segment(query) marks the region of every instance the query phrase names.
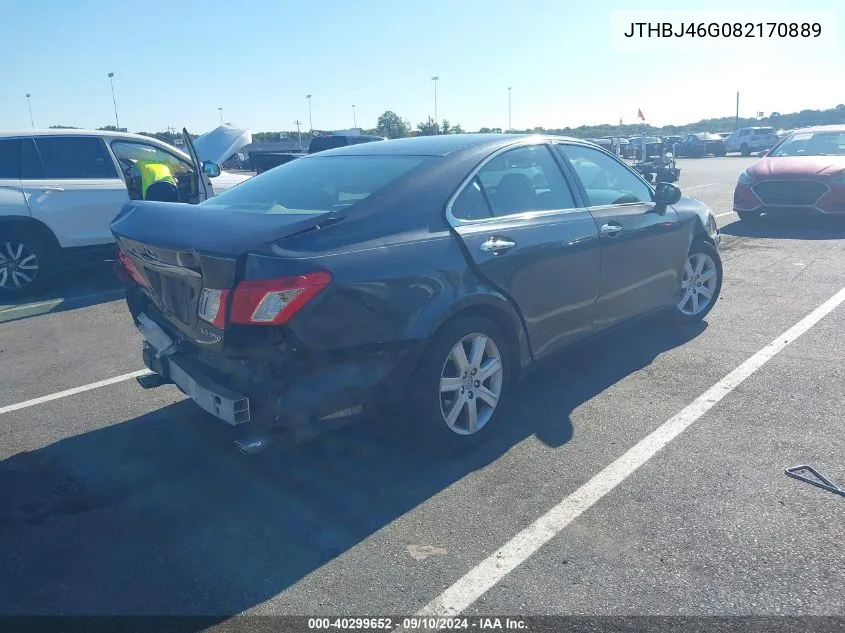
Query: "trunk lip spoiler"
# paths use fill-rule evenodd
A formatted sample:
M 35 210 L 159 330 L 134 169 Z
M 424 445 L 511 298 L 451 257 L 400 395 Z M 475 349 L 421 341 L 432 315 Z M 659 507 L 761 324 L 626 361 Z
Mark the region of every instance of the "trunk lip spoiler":
M 202 278 L 201 274 L 195 271 L 185 267 L 165 263 L 152 257 L 148 254 L 135 251 L 130 251 L 131 254 L 143 262 L 147 266 L 156 270 L 176 275 L 194 278 Z

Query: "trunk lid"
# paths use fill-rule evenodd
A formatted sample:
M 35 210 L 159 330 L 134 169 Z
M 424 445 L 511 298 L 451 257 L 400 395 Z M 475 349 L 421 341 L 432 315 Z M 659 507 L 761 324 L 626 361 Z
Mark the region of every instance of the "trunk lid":
M 147 314 L 152 318 L 163 319 L 196 342 L 213 349 L 222 347 L 225 328 L 200 318 L 197 312 L 201 302 L 213 301 L 204 290 L 232 290 L 240 279 L 247 254 L 250 250 L 294 234 L 313 228 L 332 213 L 296 214 L 232 213 L 227 207 L 140 201 L 134 201 L 127 204 L 111 225 L 123 262 L 143 288 L 157 314 Z M 220 310 L 226 310 L 227 293 L 222 293 Z

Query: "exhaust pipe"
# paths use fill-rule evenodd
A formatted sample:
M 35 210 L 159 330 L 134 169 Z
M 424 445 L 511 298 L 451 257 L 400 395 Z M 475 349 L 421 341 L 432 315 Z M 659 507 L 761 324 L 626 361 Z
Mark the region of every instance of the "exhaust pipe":
M 150 389 L 171 383 L 171 381 L 156 373 L 152 373 L 136 377 L 136 380 L 143 389 Z

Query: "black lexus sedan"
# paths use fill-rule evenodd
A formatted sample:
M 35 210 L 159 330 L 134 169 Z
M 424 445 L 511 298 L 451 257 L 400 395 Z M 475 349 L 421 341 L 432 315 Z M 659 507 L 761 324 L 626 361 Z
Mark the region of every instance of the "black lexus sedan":
M 271 431 L 284 430 L 289 438 L 322 432 L 358 416 L 394 414 L 409 421 L 411 436 L 438 446 L 475 444 L 494 425 L 503 400 L 532 363 L 580 340 L 650 313 L 665 312 L 680 323 L 704 318 L 718 298 L 722 280 L 718 230 L 712 212 L 698 200 L 682 198 L 678 187 L 660 182 L 654 189 L 620 160 L 595 145 L 569 138 L 478 134 L 410 138 L 350 146 L 314 154 L 267 171 L 199 205 L 130 201 L 113 223 L 129 310 L 144 337 L 143 360 L 153 373 L 138 380 L 146 388 L 173 382 L 202 408 L 234 427 L 239 448 L 249 453 L 263 447 Z

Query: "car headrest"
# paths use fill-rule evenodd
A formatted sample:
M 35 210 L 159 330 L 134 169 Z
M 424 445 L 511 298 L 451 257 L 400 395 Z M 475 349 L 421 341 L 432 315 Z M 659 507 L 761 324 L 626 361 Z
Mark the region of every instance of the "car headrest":
M 498 212 L 505 213 L 510 213 L 533 209 L 536 201 L 535 190 L 530 180 L 525 174 L 511 173 L 503 176 L 496 189 L 495 196 L 495 205 Z

